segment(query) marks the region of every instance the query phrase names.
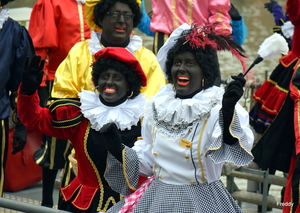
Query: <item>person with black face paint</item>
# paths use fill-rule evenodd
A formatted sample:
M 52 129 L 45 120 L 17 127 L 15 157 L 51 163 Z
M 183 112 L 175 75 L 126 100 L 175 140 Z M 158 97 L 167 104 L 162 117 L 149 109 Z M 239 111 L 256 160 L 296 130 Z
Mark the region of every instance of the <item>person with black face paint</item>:
M 215 78 L 218 77 L 219 67 L 217 51 L 228 50 L 239 59 L 243 58 L 243 50 L 239 44 L 233 41 L 213 24 L 204 26 L 183 24 L 174 31 L 159 52 L 157 56 L 169 82 L 145 105 L 145 114 L 142 125 L 142 140 L 138 140 L 132 148 L 126 146 L 113 123 L 107 124 L 99 131 L 103 133 L 105 143 L 109 147 L 108 168 L 104 176 L 114 190 L 119 192 L 126 197 L 107 211 L 107 213 L 124 212 L 140 213 L 165 212 L 177 212 L 192 213 L 221 212 L 225 213 L 242 212 L 239 206 L 220 181 L 222 166 L 223 162 L 230 162 L 238 166 L 244 166 L 250 164 L 253 158 L 251 151 L 254 137 L 249 125 L 249 119 L 248 112 L 237 102 L 243 95 L 243 88 L 246 81 L 241 73 L 237 76 L 232 76 L 233 80 L 225 90 L 220 87 L 214 86 Z M 139 175 L 150 176 L 139 188 L 136 183 Z M 132 187 L 137 190 L 130 194 Z
M 106 165 L 108 149 L 103 141 L 103 137 L 99 130 L 107 123 L 115 123 L 120 134 L 127 146 L 132 147 L 133 144 L 140 135 L 140 119 L 143 117 L 146 98 L 144 94 L 140 94 L 141 86 L 146 86 L 147 79 L 139 63 L 136 59 L 127 49 L 120 47 L 108 47 L 98 51 L 95 55 L 95 61 L 92 65 L 92 80 L 95 90 L 93 91 L 82 90 L 78 95 L 81 100 L 62 99 L 55 101 L 47 108 L 43 108 L 39 106 L 39 98 L 36 90 L 41 82 L 43 63 L 39 56 L 35 56 L 28 67 L 25 68 L 22 83 L 19 90 L 18 108 L 21 121 L 28 127 L 36 129 L 44 134 L 54 137 L 58 137 L 62 139 L 70 140 L 75 150 L 78 164 L 78 175 L 72 180 L 70 184 L 60 189 L 62 196 L 62 201 L 59 205 L 59 209 L 74 212 L 104 212 L 110 207 L 121 199 L 121 195 L 111 189 L 103 176 L 106 170 Z

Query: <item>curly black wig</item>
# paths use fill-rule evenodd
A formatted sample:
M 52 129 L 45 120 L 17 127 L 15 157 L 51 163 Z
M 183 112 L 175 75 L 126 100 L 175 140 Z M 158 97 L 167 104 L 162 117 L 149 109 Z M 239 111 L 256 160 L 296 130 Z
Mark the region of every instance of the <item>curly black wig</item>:
M 0 0 L 0 6 L 3 6 L 7 4 L 8 2 L 13 1 L 15 0 Z
M 94 9 L 94 15 L 95 17 L 93 21 L 95 22 L 95 24 L 102 28 L 101 23 L 100 25 L 99 21 L 102 21 L 104 17 L 109 10 L 116 2 L 120 2 L 128 5 L 131 9 L 133 14 L 134 14 L 133 23 L 133 27 L 136 28 L 140 22 L 142 16 L 141 9 L 138 4 L 135 0 L 102 0 L 98 2 Z
M 141 83 L 139 78 L 137 74 L 135 74 L 131 67 L 124 63 L 117 60 L 105 58 L 100 57 L 97 61 L 93 63 L 92 68 L 92 80 L 95 86 L 98 85 L 98 80 L 100 76 L 101 73 L 109 69 L 113 69 L 122 73 L 125 77 L 128 83 L 129 88 L 133 93 L 133 95 L 129 98 L 133 98 L 140 94 L 141 87 Z
M 177 41 L 175 45 L 168 51 L 166 63 L 166 72 L 168 79 L 169 82 L 172 83 L 171 69 L 173 65 L 173 61 L 176 55 L 182 52 L 186 51 L 190 52 L 194 55 L 195 59 L 203 71 L 205 80 L 205 84 L 204 89 L 206 89 L 214 85 L 217 79 L 220 78 L 220 70 L 218 58 L 216 50 L 212 49 L 210 46 L 206 45 L 204 49 L 203 48 L 193 49 L 183 36 L 177 40 Z

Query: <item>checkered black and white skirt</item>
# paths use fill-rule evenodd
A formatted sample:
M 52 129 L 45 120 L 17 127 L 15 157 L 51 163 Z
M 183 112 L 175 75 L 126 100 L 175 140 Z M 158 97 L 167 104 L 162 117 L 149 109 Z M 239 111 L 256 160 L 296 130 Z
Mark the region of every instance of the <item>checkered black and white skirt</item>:
M 134 208 L 133 213 L 231 213 L 242 212 L 239 206 L 221 182 L 217 181 L 210 183 L 186 185 L 176 185 L 164 183 L 157 179 L 154 179 Z M 107 213 L 117 213 L 125 203 L 123 199 L 107 211 Z

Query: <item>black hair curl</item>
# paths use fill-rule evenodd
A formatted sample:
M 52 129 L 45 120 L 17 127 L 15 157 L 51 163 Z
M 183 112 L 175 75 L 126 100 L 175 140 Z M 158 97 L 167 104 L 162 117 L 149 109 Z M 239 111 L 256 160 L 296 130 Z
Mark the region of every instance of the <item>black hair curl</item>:
M 187 51 L 193 54 L 195 58 L 195 59 L 201 68 L 203 72 L 205 80 L 205 85 L 203 89 L 206 89 L 216 84 L 216 83 L 220 77 L 220 70 L 217 52 L 209 46 L 207 44 L 203 50 L 203 48 L 193 49 L 183 36 L 177 40 L 177 41 L 173 47 L 168 51 L 166 63 L 166 73 L 168 77 L 167 78 L 170 83 L 174 83 L 172 81 L 171 69 L 173 65 L 173 61 L 176 55 L 183 52 Z
M 131 67 L 126 64 L 122 62 L 117 60 L 111 59 L 102 58 L 100 57 L 97 61 L 93 63 L 92 68 L 92 80 L 95 86 L 99 85 L 98 84 L 98 80 L 102 72 L 106 71 L 109 69 L 113 69 L 123 74 L 124 74 L 130 90 L 134 93 L 133 94 L 130 98 L 133 98 L 140 94 L 141 86 L 141 82 L 137 74 L 135 74 Z
M 7 4 L 8 2 L 13 1 L 15 0 L 0 0 L 0 6 L 3 6 Z
M 136 28 L 140 22 L 142 17 L 141 9 L 136 1 L 137 0 L 102 0 L 98 2 L 94 9 L 94 17 L 95 17 L 93 21 L 94 21 L 96 25 L 102 28 L 101 24 L 98 22 L 101 21 L 105 18 L 104 17 L 109 10 L 116 2 L 120 2 L 128 5 L 131 9 L 133 14 L 134 14 L 133 23 L 133 28 Z

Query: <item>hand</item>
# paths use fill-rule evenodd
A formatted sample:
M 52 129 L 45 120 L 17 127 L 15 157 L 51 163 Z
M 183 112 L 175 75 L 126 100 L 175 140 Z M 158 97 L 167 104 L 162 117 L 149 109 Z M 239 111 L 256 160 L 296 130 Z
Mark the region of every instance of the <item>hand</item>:
M 223 124 L 223 139 L 224 143 L 231 145 L 237 142 L 237 139 L 232 136 L 229 130 L 232 120 L 234 113 L 235 106 L 244 93 L 243 88 L 246 82 L 244 78 L 242 73 L 241 73 L 237 76 L 232 76 L 233 81 L 230 82 L 227 87 L 223 96 L 222 102 L 222 106 Z
M 236 9 L 232 3 L 231 2 L 231 7 L 228 13 L 230 16 L 232 20 L 241 20 L 241 15 L 240 15 L 238 10 Z
M 273 10 L 273 8 L 274 6 L 279 4 L 276 2 L 278 1 L 272 0 L 270 0 L 270 2 L 264 4 L 264 8 L 266 8 L 271 14 Z
M 13 138 L 13 149 L 12 153 L 13 155 L 24 149 L 23 148 L 25 147 L 27 139 L 27 136 L 26 132 L 27 128 L 20 122 L 19 121 L 16 125 Z
M 244 84 L 245 86 L 246 81 L 244 78 L 242 73 L 241 73 L 237 76 L 231 76 L 233 80 L 228 85 L 223 96 L 222 105 L 222 109 L 227 109 L 234 110 L 234 108 L 236 104 L 242 96 L 244 92 L 243 90 Z
M 124 149 L 124 145 L 122 143 L 122 138 L 120 133 L 115 123 L 107 123 L 109 124 L 105 124 L 100 130 L 100 133 L 102 133 L 103 141 L 109 152 L 117 159 L 121 162 L 122 162 L 122 150 Z
M 282 35 L 283 33 L 284 37 L 288 39 L 293 37 L 294 31 L 294 25 L 290 22 L 292 21 L 288 21 L 284 23 L 281 27 Z
M 43 58 L 41 61 L 41 57 L 36 55 L 32 58 L 32 59 L 29 66 L 29 58 L 27 57 L 25 64 L 24 71 L 22 79 L 22 84 L 21 89 L 22 93 L 28 95 L 32 95 L 38 88 L 42 81 L 43 75 L 43 69 L 45 61 Z

